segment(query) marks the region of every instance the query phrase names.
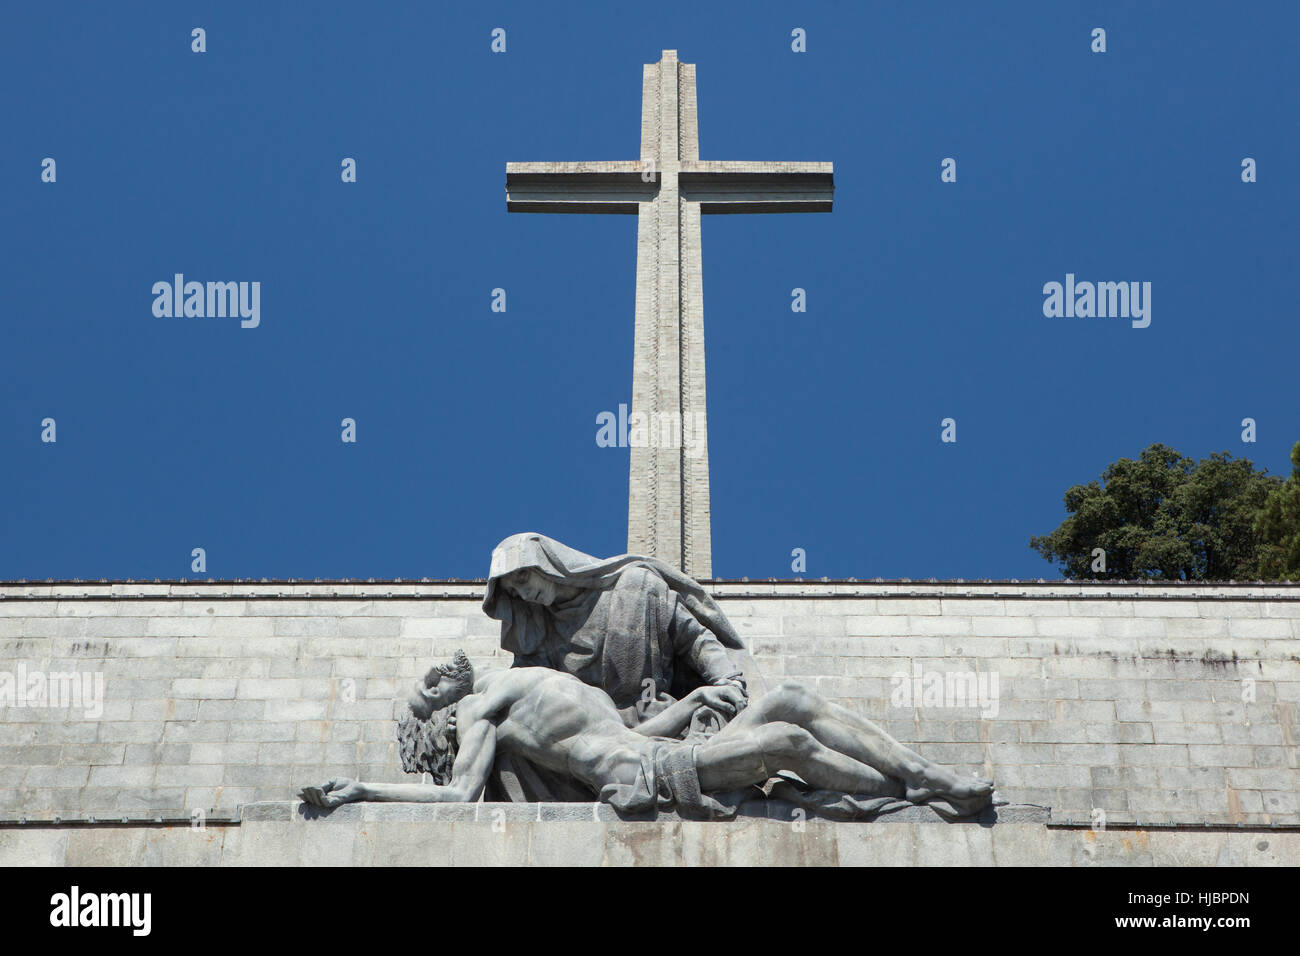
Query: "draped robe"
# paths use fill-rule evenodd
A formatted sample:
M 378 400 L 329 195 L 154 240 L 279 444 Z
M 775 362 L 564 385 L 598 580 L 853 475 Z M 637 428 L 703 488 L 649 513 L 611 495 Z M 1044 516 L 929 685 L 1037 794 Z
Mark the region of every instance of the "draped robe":
M 632 727 L 660 712 L 697 686 L 738 678 L 742 673 L 726 649 L 744 650 L 738 635 L 711 597 L 694 580 L 656 559 L 634 554 L 599 560 L 539 534 L 527 533 L 506 538 L 494 551 L 483 606 L 488 616 L 501 621 L 501 646 L 514 654 L 514 666 L 543 666 L 566 672 L 609 694 L 627 726 Z M 501 766 L 501 788 L 508 799 L 575 799 L 558 781 L 545 781 L 546 772 L 510 761 Z M 529 568 L 556 582 L 579 590 L 577 596 L 543 606 L 515 598 L 500 585 L 501 577 Z

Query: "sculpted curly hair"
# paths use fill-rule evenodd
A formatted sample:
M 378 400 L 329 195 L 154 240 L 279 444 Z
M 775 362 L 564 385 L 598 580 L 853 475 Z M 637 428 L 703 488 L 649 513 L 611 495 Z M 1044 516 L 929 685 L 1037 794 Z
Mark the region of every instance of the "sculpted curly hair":
M 427 720 L 421 720 L 409 711 L 398 721 L 397 736 L 403 768 L 408 773 L 429 773 L 435 784 L 444 785 L 450 781 L 457 748 L 455 733 L 449 732 L 447 724 L 455 709 L 444 707 L 433 711 Z M 463 695 L 472 692 L 474 676 L 473 667 L 463 650 L 458 649 L 449 663 L 433 665 L 424 677 L 425 687 L 431 687 L 445 677 L 451 680 Z
M 463 650 L 457 649 L 454 653 L 450 664 L 434 664 L 424 677 L 424 683 L 426 687 L 433 687 L 441 678 L 446 677 L 452 680 L 462 694 L 472 693 L 474 674 L 473 668 L 467 656 Z
M 452 711 L 449 707 L 433 711 L 428 720 L 423 721 L 408 711 L 397 724 L 397 736 L 403 769 L 408 773 L 429 773 L 436 784 L 445 785 L 450 782 L 453 765 L 457 750 L 455 735 L 448 730 L 447 724 Z

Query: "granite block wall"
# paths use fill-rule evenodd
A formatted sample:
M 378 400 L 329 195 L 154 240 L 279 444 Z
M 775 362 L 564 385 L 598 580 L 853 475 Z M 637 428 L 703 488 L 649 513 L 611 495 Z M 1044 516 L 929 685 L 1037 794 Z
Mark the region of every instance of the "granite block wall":
M 793 679 L 878 722 L 900 739 L 940 762 L 992 776 L 1007 800 L 1051 806 L 1054 820 L 1234 825 L 1300 824 L 1300 586 L 1174 586 L 1044 583 L 741 582 L 710 585 L 750 648 L 745 663 L 754 693 Z M 400 781 L 393 725 L 409 686 L 432 663 L 462 646 L 480 668 L 509 665 L 497 644 L 497 625 L 480 611 L 481 583 L 237 584 L 215 582 L 180 584 L 0 583 L 0 819 L 234 816 L 242 803 L 290 799 L 299 786 L 337 776 Z M 70 707 L 31 697 L 42 680 L 56 697 L 75 685 L 56 675 L 70 675 L 89 693 Z

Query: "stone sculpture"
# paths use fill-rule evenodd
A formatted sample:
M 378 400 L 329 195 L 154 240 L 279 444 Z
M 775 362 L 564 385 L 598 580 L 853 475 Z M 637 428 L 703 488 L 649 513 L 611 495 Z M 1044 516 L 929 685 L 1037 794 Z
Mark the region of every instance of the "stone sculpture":
M 629 728 L 656 715 L 690 691 L 702 685 L 730 685 L 747 695 L 746 681 L 731 652 L 743 652 L 743 643 L 714 601 L 697 582 L 658 559 L 638 554 L 599 559 L 535 532 L 509 536 L 494 549 L 483 604 L 486 615 L 501 622 L 500 644 L 513 655 L 513 666 L 542 666 L 571 673 L 583 682 L 606 691 Z M 485 799 L 512 802 L 583 801 L 591 795 L 568 778 L 516 756 L 502 756 L 495 762 Z M 726 723 L 722 715 L 710 708 L 698 708 L 694 720 L 696 731 Z
M 729 653 L 744 646 L 718 605 L 697 582 L 656 558 L 633 554 L 598 560 L 536 532 L 507 537 L 494 550 L 483 606 L 489 617 L 501 621 L 501 646 L 515 655 L 511 669 L 478 675 L 462 651 L 449 664 L 435 665 L 416 686 L 397 728 L 404 770 L 432 775 L 433 784 L 364 783 L 340 778 L 301 790 L 302 800 L 325 809 L 355 801 L 459 802 L 492 799 L 559 801 L 600 799 L 626 815 L 671 808 L 688 817 L 728 818 L 746 797 L 772 795 L 848 817 L 870 816 L 922 802 L 951 818 L 978 813 L 993 802 L 991 781 L 962 778 L 905 747 L 871 722 L 794 682 L 786 682 L 751 707 L 745 680 Z
M 337 779 L 301 790 L 305 802 L 328 809 L 354 801 L 463 802 L 479 800 L 498 754 L 513 755 L 571 778 L 623 814 L 632 814 L 672 808 L 687 817 L 722 818 L 733 814 L 745 791 L 789 772 L 813 790 L 812 803 L 838 795 L 863 816 L 910 804 L 927 803 L 946 816 L 960 817 L 977 813 L 992 803 L 992 781 L 965 779 L 911 751 L 870 722 L 794 682 L 786 682 L 750 707 L 736 685 L 701 686 L 634 728 L 627 727 L 608 694 L 563 671 L 529 665 L 477 675 L 462 651 L 448 664 L 435 666 L 416 687 L 400 732 L 405 769 L 432 774 L 433 784 L 369 783 Z M 710 707 L 733 718 L 722 730 L 711 735 L 684 735 L 699 707 Z

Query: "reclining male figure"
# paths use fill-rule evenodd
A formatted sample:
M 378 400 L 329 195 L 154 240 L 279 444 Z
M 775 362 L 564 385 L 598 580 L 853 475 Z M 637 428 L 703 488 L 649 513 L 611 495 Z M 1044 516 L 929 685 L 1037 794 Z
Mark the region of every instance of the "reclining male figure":
M 424 722 L 437 710 L 454 707 L 450 746 L 456 747 L 449 781 L 442 783 L 368 783 L 339 779 L 300 791 L 305 802 L 329 808 L 353 801 L 466 802 L 478 800 L 498 752 L 514 755 L 575 778 L 618 809 L 637 812 L 675 803 L 685 810 L 711 803 L 699 795 L 733 791 L 765 781 L 780 771 L 791 771 L 815 788 L 859 796 L 900 798 L 919 803 L 940 797 L 963 815 L 977 812 L 992 802 L 992 781 L 963 778 L 908 749 L 872 723 L 795 682 L 787 682 L 746 708 L 743 693 L 732 685 L 701 687 L 633 730 L 626 727 L 608 694 L 566 673 L 543 667 L 518 667 L 477 675 L 462 651 L 457 651 L 451 663 L 433 667 L 408 700 L 411 715 Z M 720 732 L 702 742 L 677 739 L 701 705 L 735 716 Z

